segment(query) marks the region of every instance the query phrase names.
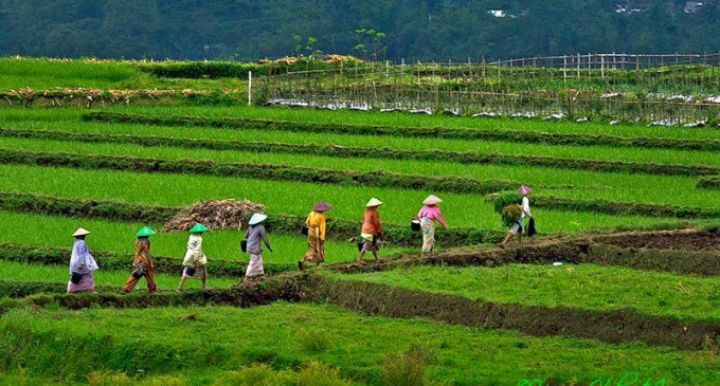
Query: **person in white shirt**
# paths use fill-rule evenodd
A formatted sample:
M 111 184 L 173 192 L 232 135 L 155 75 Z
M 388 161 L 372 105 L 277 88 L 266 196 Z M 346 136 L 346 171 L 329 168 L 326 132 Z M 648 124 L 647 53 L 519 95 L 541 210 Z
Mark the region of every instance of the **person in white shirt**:
M 183 262 L 183 270 L 181 280 L 178 286 L 178 292 L 182 292 L 185 281 L 189 278 L 196 278 L 202 281 L 202 290 L 208 290 L 207 283 L 207 258 L 202 249 L 202 234 L 209 230 L 204 225 L 197 223 L 190 229 L 190 235 L 188 240 L 187 249 Z
M 521 202 L 522 210 L 521 221 L 527 218 L 534 219 L 534 218 L 531 212 L 528 195 L 534 191 L 532 189 L 524 185 L 520 185 L 522 186 L 515 192 L 522 196 L 522 204 Z M 533 235 L 528 235 L 531 236 Z

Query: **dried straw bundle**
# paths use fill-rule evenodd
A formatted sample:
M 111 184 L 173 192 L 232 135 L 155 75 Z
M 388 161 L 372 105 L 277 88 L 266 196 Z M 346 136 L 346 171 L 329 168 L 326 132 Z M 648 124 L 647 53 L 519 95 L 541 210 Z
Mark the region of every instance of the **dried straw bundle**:
M 242 200 L 226 199 L 228 200 L 208 201 L 201 201 L 182 210 L 165 224 L 163 230 L 166 231 L 188 231 L 196 222 L 204 225 L 212 230 L 221 229 L 242 229 L 245 218 L 254 213 L 265 211 L 265 205 L 255 203 L 248 200 Z

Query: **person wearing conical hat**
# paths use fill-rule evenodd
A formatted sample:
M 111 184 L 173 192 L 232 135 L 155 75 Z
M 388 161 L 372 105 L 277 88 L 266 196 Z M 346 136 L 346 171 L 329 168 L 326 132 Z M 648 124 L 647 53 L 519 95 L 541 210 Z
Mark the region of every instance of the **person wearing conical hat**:
M 196 278 L 202 281 L 202 290 L 207 290 L 207 258 L 202 249 L 202 243 L 203 241 L 202 234 L 209 229 L 200 223 L 196 223 L 189 231 L 190 234 L 188 240 L 186 253 L 183 260 L 183 270 L 181 280 L 178 286 L 178 292 L 182 292 L 185 281 L 189 278 Z
M 95 292 L 94 285 L 94 276 L 93 272 L 99 268 L 97 263 L 94 258 L 89 252 L 88 247 L 85 241 L 85 237 L 91 233 L 83 228 L 78 228 L 72 235 L 75 239 L 72 246 L 71 258 L 70 262 L 69 271 L 71 277 L 68 283 L 67 289 L 67 293 L 86 292 Z
M 443 229 L 447 229 L 447 225 L 446 221 L 442 215 L 438 206 L 442 201 L 440 198 L 434 195 L 429 195 L 423 202 L 424 205 L 418 213 L 417 217 L 420 221 L 421 228 L 423 235 L 422 253 L 432 253 L 435 248 L 435 236 L 436 222 L 440 223 Z
M 260 213 L 256 213 L 249 219 L 249 227 L 245 235 L 247 242 L 246 252 L 251 256 L 243 280 L 243 284 L 248 284 L 250 280 L 256 280 L 264 277 L 264 271 L 262 255 L 262 244 L 263 242 L 271 253 L 272 249 L 269 243 L 267 232 L 263 222 L 267 219 L 267 215 Z
M 366 205 L 366 208 L 362 220 L 361 237 L 363 241 L 359 256 L 357 259 L 358 262 L 362 261 L 364 255 L 368 252 L 372 253 L 376 260 L 379 260 L 378 254 L 379 248 L 379 240 L 383 235 L 383 231 L 380 222 L 378 210 L 379 206 L 385 204 L 376 198 L 371 198 Z
M 129 293 L 143 276 L 146 279 L 149 293 L 157 293 L 157 288 L 154 279 L 154 266 L 152 256 L 150 253 L 150 244 L 149 237 L 156 232 L 149 227 L 145 226 L 136 233 L 135 252 L 135 257 L 133 263 L 133 271 L 123 288 L 123 293 Z
M 517 236 L 519 245 L 522 245 L 523 221 L 526 218 L 530 218 L 529 222 L 533 224 L 528 224 L 528 232 L 532 227 L 534 231 L 534 218 L 531 213 L 528 195 L 534 191 L 525 185 L 521 185 L 515 192 L 522 197 L 521 201 L 517 208 L 511 207 L 503 211 L 507 214 L 505 217 L 513 217 L 509 213 L 516 212 L 515 217 L 519 217 L 519 219 L 513 223 L 510 224 L 508 233 L 503 241 L 500 245 L 501 248 L 505 248 L 515 234 Z M 533 234 L 527 233 L 531 236 Z
M 304 270 L 306 263 L 311 262 L 315 262 L 319 266 L 325 259 L 326 220 L 325 212 L 329 211 L 333 206 L 322 200 L 314 206 L 312 212 L 307 216 L 306 223 L 308 231 L 307 237 L 308 247 L 306 254 L 298 263 L 299 269 Z
M 522 196 L 522 203 L 521 203 L 523 211 L 522 218 L 528 218 L 533 219 L 530 209 L 530 205 L 528 195 L 534 191 L 525 185 L 521 185 L 516 192 Z

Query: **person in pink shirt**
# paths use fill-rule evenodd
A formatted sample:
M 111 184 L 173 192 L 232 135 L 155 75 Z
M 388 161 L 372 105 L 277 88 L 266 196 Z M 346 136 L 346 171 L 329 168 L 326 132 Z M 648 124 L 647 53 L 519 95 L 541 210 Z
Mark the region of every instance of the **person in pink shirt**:
M 420 221 L 421 228 L 423 235 L 422 253 L 433 253 L 435 246 L 435 221 L 439 222 L 444 229 L 447 229 L 447 224 L 437 205 L 443 201 L 435 195 L 429 195 L 423 202 L 424 205 L 418 213 L 417 217 Z

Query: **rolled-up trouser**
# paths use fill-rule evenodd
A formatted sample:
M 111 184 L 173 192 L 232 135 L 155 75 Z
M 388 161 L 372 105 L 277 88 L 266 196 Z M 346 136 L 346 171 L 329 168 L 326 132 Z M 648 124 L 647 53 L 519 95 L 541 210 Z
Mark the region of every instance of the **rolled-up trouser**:
M 148 293 L 153 293 L 157 292 L 157 288 L 154 279 L 154 267 L 146 267 L 145 271 L 143 275 L 147 281 L 148 289 Z M 123 292 L 128 292 L 132 291 L 135 286 L 138 282 L 140 278 L 135 278 L 132 274 L 128 279 L 126 283 L 123 288 Z
M 435 222 L 428 218 L 421 218 L 420 221 L 421 229 L 423 234 L 423 238 L 422 253 L 429 253 L 433 251 L 435 246 Z

